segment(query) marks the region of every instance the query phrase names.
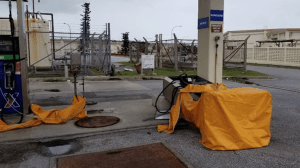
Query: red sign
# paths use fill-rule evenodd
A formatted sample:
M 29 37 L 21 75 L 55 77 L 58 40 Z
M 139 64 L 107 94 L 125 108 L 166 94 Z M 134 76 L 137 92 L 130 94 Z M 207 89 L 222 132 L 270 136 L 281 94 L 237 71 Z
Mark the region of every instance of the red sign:
M 214 33 L 222 33 L 222 24 L 212 24 L 211 27 L 211 32 Z

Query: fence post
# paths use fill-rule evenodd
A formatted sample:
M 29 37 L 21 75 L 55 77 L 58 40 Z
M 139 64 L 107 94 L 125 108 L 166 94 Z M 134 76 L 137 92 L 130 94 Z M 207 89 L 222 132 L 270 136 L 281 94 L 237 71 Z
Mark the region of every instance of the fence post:
M 178 44 L 177 38 L 174 32 L 174 56 L 175 70 L 178 71 L 178 50 L 177 52 L 178 49 L 177 43 Z
M 191 61 L 192 65 L 194 61 L 194 52 L 195 52 L 194 48 L 194 44 L 195 40 L 193 40 L 191 47 L 192 57 L 191 56 Z
M 133 62 L 132 56 L 133 58 L 132 49 L 132 43 L 130 43 L 129 46 L 129 52 L 130 58 L 130 62 Z
M 145 37 L 142 38 L 145 40 L 145 55 L 148 55 L 148 44 L 149 44 Z
M 100 72 L 103 67 L 102 66 L 103 50 L 103 41 L 102 37 L 103 39 L 103 34 L 102 34 L 100 35 L 99 36 L 99 52 L 98 50 L 99 54 L 99 70 Z
M 90 66 L 94 67 L 92 66 L 96 65 L 94 64 L 95 60 L 94 56 L 95 48 L 94 43 L 95 45 L 94 40 L 94 36 L 95 32 L 92 36 L 91 41 L 91 51 L 90 62 Z
M 160 51 L 159 62 L 159 67 L 161 70 L 162 66 L 162 47 L 163 49 L 162 44 L 162 34 L 159 34 L 160 47 Z
M 140 45 L 139 41 L 135 38 L 134 38 L 136 42 L 137 55 L 136 56 L 136 62 L 139 63 L 141 55 L 140 54 L 141 45 Z
M 244 45 L 244 71 L 247 71 L 247 40 L 249 39 L 246 39 Z
M 156 34 L 155 38 L 156 36 L 156 41 L 155 39 L 156 43 L 156 50 L 155 63 L 155 68 L 158 68 L 158 64 L 159 50 L 159 46 L 158 39 L 158 35 Z

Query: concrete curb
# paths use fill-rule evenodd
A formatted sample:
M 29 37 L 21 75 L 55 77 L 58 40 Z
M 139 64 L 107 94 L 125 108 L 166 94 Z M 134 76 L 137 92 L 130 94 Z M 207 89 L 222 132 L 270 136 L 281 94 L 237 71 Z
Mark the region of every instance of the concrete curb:
M 226 78 L 224 79 L 229 78 L 238 78 L 243 79 L 241 78 L 254 79 L 277 79 L 271 76 L 223 76 L 223 79 Z
M 161 80 L 165 78 L 167 76 L 89 76 L 85 77 L 86 82 L 87 81 L 101 81 L 120 80 L 126 80 L 130 81 L 137 80 Z M 69 80 L 73 81 L 73 77 L 67 77 L 69 78 L 61 77 L 51 77 L 47 78 L 29 78 L 29 82 L 63 82 Z M 271 76 L 223 76 L 223 79 L 230 78 L 239 78 L 256 79 L 277 79 Z M 80 75 L 77 79 L 80 80 L 82 80 L 81 79 Z
M 84 80 L 89 81 L 101 81 L 118 80 L 161 80 L 165 78 L 165 76 L 129 76 L 128 77 L 124 76 L 88 76 L 84 78 L 86 79 Z M 69 78 L 61 77 L 51 77 L 47 78 L 29 78 L 29 82 L 63 82 L 69 80 L 73 80 L 73 77 L 67 77 Z M 78 80 L 81 80 L 81 76 L 77 77 Z

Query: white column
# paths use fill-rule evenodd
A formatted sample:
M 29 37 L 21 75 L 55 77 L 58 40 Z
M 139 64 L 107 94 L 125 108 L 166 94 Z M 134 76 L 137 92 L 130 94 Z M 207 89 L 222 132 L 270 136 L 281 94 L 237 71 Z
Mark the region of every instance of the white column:
M 199 4 L 198 20 L 199 18 L 198 27 L 198 63 L 197 72 L 198 76 L 199 76 L 212 82 L 222 83 L 222 73 L 223 55 L 222 57 L 223 52 L 223 15 L 222 13 L 224 9 L 224 0 L 199 0 L 198 6 Z M 216 43 L 215 38 L 217 36 L 219 36 L 219 39 Z M 217 56 L 217 63 L 215 67 L 215 60 Z M 216 44 L 218 44 L 218 47 L 216 51 Z M 217 29 L 217 27 L 221 27 L 222 29 Z M 222 30 L 219 33 L 218 30 Z M 207 19 L 208 22 L 204 21 Z M 215 74 L 216 76 L 216 82 L 215 79 Z M 207 23 L 207 27 L 205 26 Z

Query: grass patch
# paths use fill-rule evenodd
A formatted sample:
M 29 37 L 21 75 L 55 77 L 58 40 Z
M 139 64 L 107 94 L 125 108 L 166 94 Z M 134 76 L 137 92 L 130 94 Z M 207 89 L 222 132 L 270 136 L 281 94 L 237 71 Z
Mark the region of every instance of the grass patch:
M 99 69 L 95 67 L 91 68 L 89 68 L 89 71 L 97 75 L 103 75 L 103 72 L 101 71 L 99 71 Z
M 245 71 L 240 69 L 228 68 L 223 68 L 223 76 L 232 76 L 239 77 L 254 76 L 270 76 L 259 72 L 253 71 Z
M 120 72 L 116 73 L 116 76 L 139 76 L 139 74 L 135 71 L 122 71 L 124 72 Z
M 245 71 L 241 69 L 227 68 L 223 68 L 223 76 L 241 77 L 245 77 L 249 76 L 253 77 L 254 76 L 270 76 L 259 72 L 253 71 Z M 197 75 L 197 70 L 188 70 L 176 71 L 172 69 L 157 69 L 153 72 L 157 74 L 157 76 L 177 76 L 183 73 L 185 73 L 189 75 Z M 119 72 L 115 75 L 118 76 L 137 76 L 139 75 L 135 70 L 133 71 L 127 71 Z M 134 68 L 135 63 L 129 62 L 118 62 L 121 64 L 125 65 L 129 67 L 133 67 Z M 144 74 L 144 76 L 152 76 L 152 71 L 148 72 L 149 73 Z
M 125 65 L 129 67 L 133 67 L 134 68 L 136 63 L 132 62 L 117 62 L 124 65 Z
M 28 77 L 31 78 L 40 78 L 55 77 L 64 77 L 64 75 L 58 74 L 29 74 Z

